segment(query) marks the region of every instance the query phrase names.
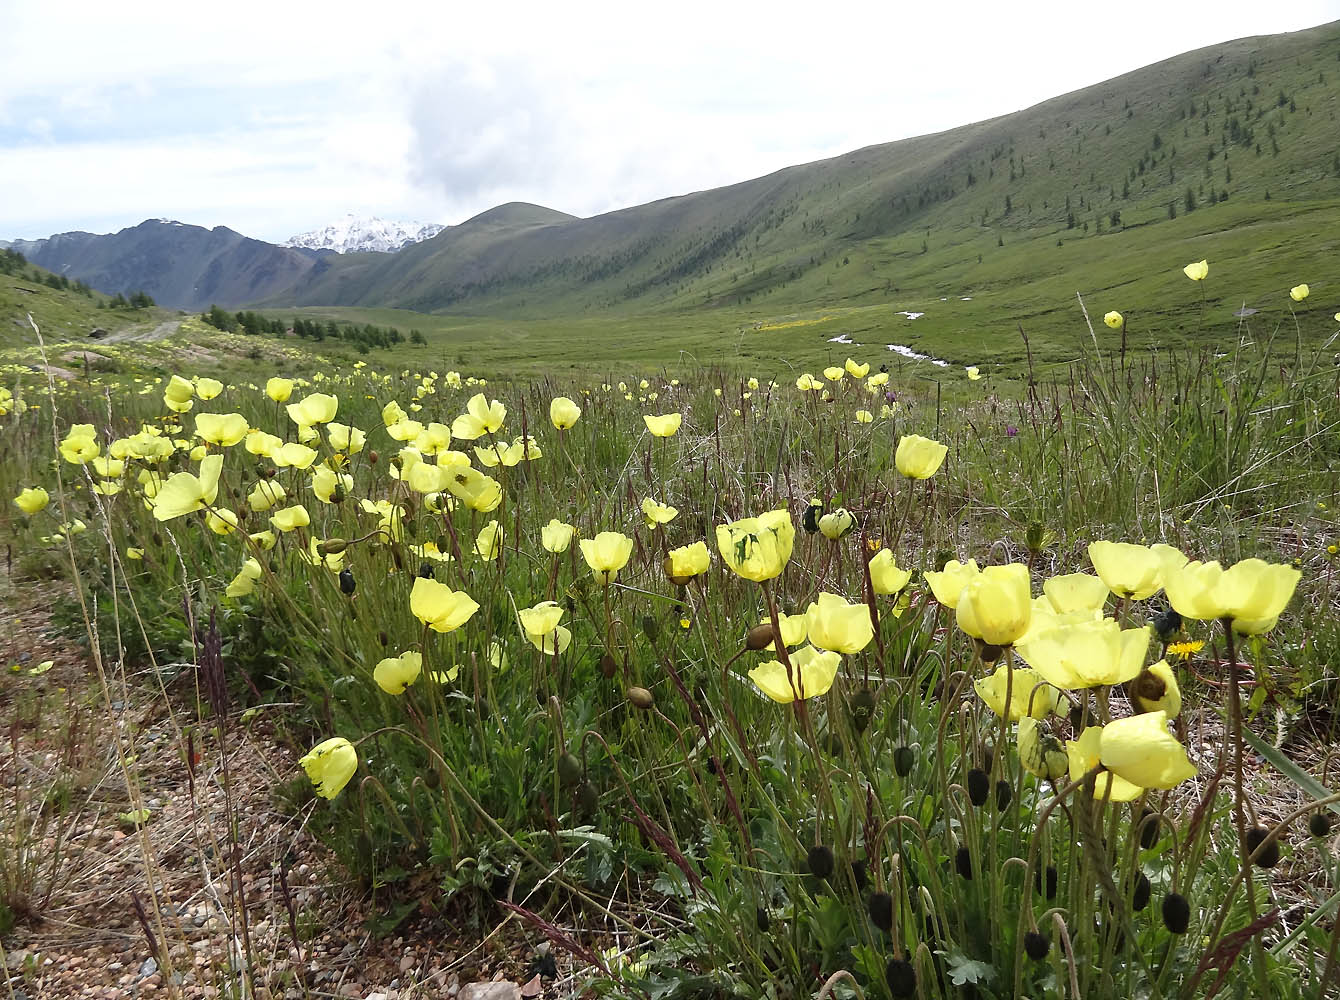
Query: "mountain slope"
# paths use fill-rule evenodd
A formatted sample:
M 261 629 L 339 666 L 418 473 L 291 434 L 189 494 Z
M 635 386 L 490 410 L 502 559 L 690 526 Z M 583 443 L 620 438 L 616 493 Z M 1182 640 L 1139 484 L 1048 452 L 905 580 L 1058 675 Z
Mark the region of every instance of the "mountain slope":
M 1088 240 L 1164 223 L 1193 211 L 1194 231 L 1213 232 L 1226 202 L 1322 201 L 1340 197 L 1340 165 L 1334 143 L 1340 82 L 1339 22 L 1292 34 L 1241 39 L 1197 50 L 1006 116 L 940 133 L 872 147 L 725 187 L 590 218 L 511 227 L 462 224 L 395 256 L 371 263 L 342 259 L 305 275 L 296 287 L 269 300 L 277 304 L 357 305 L 527 315 L 730 305 L 768 312 L 829 302 L 879 302 L 897 293 L 919 255 L 937 251 L 963 264 L 969 282 L 972 262 L 1023 240 Z
M 146 290 L 160 305 L 191 310 L 204 309 L 212 303 L 231 306 L 263 298 L 295 284 L 318 264 L 318 255 L 310 251 L 278 247 L 243 236 L 222 226 L 211 229 L 165 220 L 150 220 L 114 234 L 66 233 L 35 241 L 14 241 L 10 246 L 44 269 L 82 280 L 99 291 L 109 294 Z

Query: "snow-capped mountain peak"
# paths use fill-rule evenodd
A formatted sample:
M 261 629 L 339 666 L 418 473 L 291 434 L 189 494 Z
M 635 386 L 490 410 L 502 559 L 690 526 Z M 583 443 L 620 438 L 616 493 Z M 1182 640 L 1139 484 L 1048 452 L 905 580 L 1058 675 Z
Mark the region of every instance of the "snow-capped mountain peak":
M 282 244 L 283 246 L 310 249 L 328 249 L 340 253 L 373 251 L 378 252 L 393 252 L 409 244 L 432 238 L 444 229 L 443 225 L 383 220 L 377 217 L 361 218 L 349 214 L 339 221 L 330 224 L 321 229 L 293 236 Z

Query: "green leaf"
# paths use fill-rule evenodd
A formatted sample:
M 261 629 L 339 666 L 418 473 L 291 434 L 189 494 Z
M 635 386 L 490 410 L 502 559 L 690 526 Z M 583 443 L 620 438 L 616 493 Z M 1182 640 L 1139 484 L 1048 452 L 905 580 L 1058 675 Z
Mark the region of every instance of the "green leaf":
M 960 986 L 968 984 L 988 983 L 995 979 L 996 971 L 990 964 L 970 959 L 957 949 L 948 953 L 941 953 L 945 958 L 953 985 Z

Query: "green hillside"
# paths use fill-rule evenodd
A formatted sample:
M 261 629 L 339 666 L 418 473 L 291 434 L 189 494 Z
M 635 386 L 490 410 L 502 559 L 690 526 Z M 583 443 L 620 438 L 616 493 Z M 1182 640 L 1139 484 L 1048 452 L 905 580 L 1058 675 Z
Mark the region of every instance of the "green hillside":
M 1340 86 L 1340 22 L 1301 32 L 1237 40 L 1198 50 L 1006 116 L 933 135 L 872 147 L 730 186 L 579 221 L 543 211 L 482 216 L 393 256 L 337 260 L 270 305 L 390 307 L 546 325 L 555 318 L 673 316 L 719 345 L 722 333 L 752 331 L 766 355 L 822 356 L 830 337 L 843 335 L 867 344 L 897 343 L 965 363 L 1018 360 L 1024 352 L 1017 328 L 1022 323 L 1044 361 L 1073 355 L 1080 292 L 1092 310 L 1128 312 L 1134 341 L 1232 333 L 1243 305 L 1261 310 L 1256 326 L 1288 313 L 1286 289 L 1304 279 L 1312 284 L 1318 333 L 1340 302 L 1327 274 L 1340 218 L 1340 159 L 1334 138 Z M 1212 280 L 1202 289 L 1179 276 L 1182 263 L 1213 257 Z M 618 353 L 609 338 L 573 350 Z M 836 309 L 856 311 L 847 318 L 824 317 Z
M 162 309 L 112 307 L 112 299 L 79 282 L 63 278 L 25 260 L 22 255 L 6 249 L 0 249 L 0 348 L 34 343 L 34 338 L 26 316 L 31 313 L 48 341 L 86 341 L 94 331 L 101 330 L 110 335 L 151 328 L 164 320 L 169 313 Z

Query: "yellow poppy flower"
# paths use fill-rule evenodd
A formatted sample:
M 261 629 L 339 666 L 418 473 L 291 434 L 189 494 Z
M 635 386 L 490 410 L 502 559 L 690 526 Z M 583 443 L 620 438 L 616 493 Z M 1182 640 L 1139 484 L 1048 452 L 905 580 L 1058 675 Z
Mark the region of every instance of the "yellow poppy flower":
M 244 439 L 250 431 L 248 422 L 244 416 L 238 413 L 221 414 L 201 413 L 195 417 L 195 430 L 197 437 L 207 442 L 224 447 L 232 447 Z
M 259 562 L 254 558 L 248 558 L 244 562 L 241 570 L 228 585 L 225 592 L 226 596 L 232 598 L 242 597 L 251 595 L 255 588 L 256 581 L 260 579 L 263 571 Z
M 202 400 L 209 400 L 215 398 L 222 393 L 224 387 L 222 382 L 212 378 L 204 377 L 198 377 L 195 381 L 195 388 L 196 396 Z
M 221 455 L 212 455 L 204 458 L 200 463 L 198 476 L 187 472 L 176 473 L 158 489 L 153 499 L 153 514 L 158 521 L 166 521 L 201 509 L 214 503 L 217 494 L 223 459 Z
M 953 559 L 947 562 L 943 570 L 938 572 L 925 572 L 924 576 L 938 603 L 947 608 L 955 609 L 965 586 L 979 575 L 980 571 L 975 560 L 970 558 L 965 564 Z
M 1113 618 L 1065 625 L 1028 636 L 1015 647 L 1020 656 L 1045 679 L 1058 687 L 1072 690 L 1125 683 L 1138 676 L 1143 666 L 1152 633 L 1147 626 L 1123 630 Z
M 1206 259 L 1186 265 L 1183 269 L 1184 274 L 1190 279 L 1194 281 L 1202 281 L 1207 277 L 1209 268 Z
M 228 508 L 216 508 L 206 513 L 206 525 L 215 535 L 226 536 L 236 531 L 239 523 L 238 515 Z
M 980 380 L 981 377 L 979 368 L 975 366 L 968 366 L 965 370 L 968 379 L 972 381 Z
M 1099 758 L 1104 767 L 1133 784 L 1145 788 L 1168 789 L 1196 775 L 1197 769 L 1190 763 L 1185 749 L 1168 730 L 1166 713 L 1159 711 L 1116 720 L 1100 729 Z
M 823 373 L 826 379 L 832 382 L 837 382 L 844 378 L 846 374 L 846 370 L 842 367 L 836 366 L 829 366 L 824 369 Z
M 530 643 L 544 654 L 552 656 L 556 652 L 560 654 L 570 645 L 572 637 L 570 630 L 560 624 L 564 609 L 554 601 L 545 601 L 531 608 L 520 610 L 518 613 L 522 632 Z
M 320 423 L 327 423 L 335 418 L 338 407 L 338 399 L 333 395 L 322 393 L 314 393 L 305 397 L 300 402 L 287 404 L 286 410 L 292 421 L 300 427 L 308 427 Z
M 860 379 L 865 378 L 869 371 L 870 367 L 869 363 L 858 363 L 849 357 L 844 364 L 845 371 L 855 379 Z
M 1109 328 L 1118 329 L 1123 325 L 1124 321 L 1122 314 L 1116 311 L 1110 311 L 1104 315 L 1104 322 Z
M 911 579 L 912 571 L 899 569 L 896 564 L 893 552 L 889 549 L 882 549 L 869 561 L 869 570 L 874 593 L 881 595 L 896 594 L 905 589 Z
M 633 546 L 633 540 L 619 532 L 604 531 L 597 534 L 594 539 L 581 539 L 580 548 L 586 562 L 601 583 L 607 585 L 615 579 L 619 570 L 625 566 L 630 558 Z
M 541 529 L 541 540 L 542 546 L 545 550 L 555 554 L 565 552 L 569 547 L 575 531 L 575 526 L 560 521 L 554 518 Z
M 1044 597 L 1055 614 L 1064 614 L 1077 611 L 1087 611 L 1102 608 L 1110 592 L 1108 587 L 1100 577 L 1084 573 L 1075 573 L 1047 579 L 1043 584 Z
M 1304 283 L 1290 288 L 1290 296 L 1296 302 L 1301 302 L 1309 296 L 1310 292 L 1308 284 Z
M 492 560 L 497 558 L 501 548 L 501 528 L 497 520 L 491 520 L 478 532 L 475 543 L 475 551 L 483 560 Z
M 672 506 L 662 504 L 649 497 L 642 500 L 641 509 L 644 514 L 648 528 L 654 529 L 673 520 L 678 514 L 678 509 Z
M 1144 600 L 1162 588 L 1165 576 L 1170 569 L 1186 564 L 1186 558 L 1174 547 L 1160 544 L 1152 547 L 1123 542 L 1097 541 L 1088 546 L 1088 555 L 1098 575 L 1113 593 L 1120 597 L 1135 600 Z
M 1006 646 L 1018 640 L 1027 630 L 1031 619 L 1032 605 L 1028 568 L 1024 564 L 1015 563 L 1007 565 L 987 567 L 965 585 L 956 604 L 956 620 L 960 630 L 991 645 Z
M 850 604 L 839 595 L 821 592 L 817 601 L 810 604 L 806 613 L 808 637 L 811 643 L 820 648 L 843 654 L 855 654 L 871 642 L 874 633 L 870 610 L 864 603 Z
M 244 440 L 244 449 L 251 454 L 272 459 L 284 445 L 284 441 L 275 435 L 258 430 L 251 430 Z
M 667 438 L 672 436 L 680 429 L 683 414 L 676 412 L 659 416 L 649 415 L 643 415 L 644 422 L 649 432 L 654 436 L 662 438 Z
M 506 407 L 498 400 L 488 401 L 482 393 L 477 393 L 467 403 L 467 412 L 457 417 L 453 422 L 451 430 L 454 437 L 466 440 L 474 440 L 484 435 L 497 433 L 503 425 L 506 415 Z
M 283 468 L 291 467 L 302 470 L 308 469 L 314 462 L 317 456 L 317 452 L 308 446 L 295 442 L 289 442 L 284 444 L 270 456 L 276 467 Z
M 276 403 L 285 403 L 290 397 L 294 388 L 294 382 L 289 379 L 276 376 L 268 379 L 265 388 L 266 395 Z
M 672 583 L 683 587 L 691 579 L 706 572 L 710 564 L 710 554 L 705 542 L 700 540 L 689 545 L 669 550 L 664 561 L 664 568 L 666 575 Z
M 313 492 L 322 503 L 331 504 L 338 493 L 346 497 L 353 488 L 354 481 L 352 475 L 338 473 L 323 465 L 312 473 L 311 486 Z
M 96 432 L 92 424 L 77 424 L 72 426 L 59 446 L 60 454 L 68 463 L 82 465 L 90 462 L 100 454 L 100 447 L 96 439 Z
M 743 519 L 716 527 L 716 538 L 719 552 L 729 568 L 739 576 L 757 582 L 773 579 L 781 574 L 791 557 L 794 540 L 794 527 L 788 510 L 780 509 L 767 512 L 757 517 Z
M 772 661 L 761 664 L 749 672 L 749 676 L 762 693 L 777 703 L 784 704 L 824 695 L 831 687 L 842 659 L 838 652 L 818 650 L 812 645 L 788 654 L 792 669 L 789 675 L 786 666 L 779 661 Z
M 1060 742 L 1038 721 L 1026 715 L 1019 719 L 1018 732 L 1018 749 L 1021 763 L 1026 770 L 1038 777 L 1056 781 L 1068 773 L 1070 760 Z
M 267 510 L 286 499 L 286 492 L 283 486 L 275 480 L 263 479 L 249 492 L 247 499 L 250 509 L 258 512 Z
M 38 513 L 48 505 L 50 498 L 48 493 L 43 487 L 31 487 L 22 489 L 19 495 L 14 498 L 14 503 L 26 514 L 30 515 Z
M 872 423 L 874 419 L 873 413 L 869 410 L 862 409 L 855 411 L 854 418 L 855 422 L 865 424 Z
M 1016 722 L 1027 715 L 1039 720 L 1057 712 L 1062 700 L 1061 692 L 1049 683 L 1038 673 L 1028 668 L 1013 668 L 1001 664 L 991 675 L 974 681 L 974 689 L 983 702 L 998 716 L 1004 716 L 1006 707 L 1006 688 L 1009 687 L 1009 721 Z
M 433 580 L 419 577 L 415 579 L 411 594 L 411 612 L 434 631 L 446 634 L 465 624 L 480 606 L 463 591 L 453 591 L 445 585 Z
M 561 396 L 552 399 L 550 409 L 550 421 L 557 430 L 566 430 L 575 425 L 581 415 L 581 410 L 577 403 L 570 398 Z
M 1129 684 L 1129 690 L 1136 705 L 1141 712 L 1164 712 L 1168 718 L 1174 718 L 1179 714 L 1182 703 L 1180 688 L 1174 671 L 1165 660 L 1160 660 L 1143 671 Z
M 418 651 L 410 650 L 393 657 L 383 658 L 374 667 L 373 676 L 374 682 L 385 692 L 392 695 L 400 695 L 419 678 L 422 670 L 422 654 Z
M 1095 769 L 1099 769 L 1095 779 L 1094 796 L 1097 801 L 1108 801 L 1123 802 L 1132 801 L 1144 794 L 1145 788 L 1101 767 L 1102 727 L 1090 726 L 1082 732 L 1078 740 L 1066 742 L 1065 747 L 1069 765 L 1069 779 L 1076 782 Z
M 830 540 L 837 540 L 851 532 L 856 524 L 856 519 L 847 509 L 840 507 L 822 516 L 819 520 L 819 528 L 821 533 Z
M 928 479 L 936 473 L 942 464 L 948 450 L 947 446 L 933 440 L 917 435 L 909 435 L 901 438 L 895 452 L 895 464 L 898 471 L 906 477 L 914 479 Z
M 310 517 L 305 507 L 298 505 L 293 505 L 279 511 L 270 517 L 270 523 L 281 533 L 295 530 L 300 527 L 310 526 Z
M 347 739 L 336 737 L 322 742 L 301 758 L 299 762 L 314 785 L 319 796 L 328 799 L 334 799 L 354 775 L 358 765 L 356 750 Z
M 346 424 L 330 422 L 326 428 L 328 442 L 334 451 L 350 455 L 357 454 L 364 450 L 366 443 L 366 432 L 356 427 Z

